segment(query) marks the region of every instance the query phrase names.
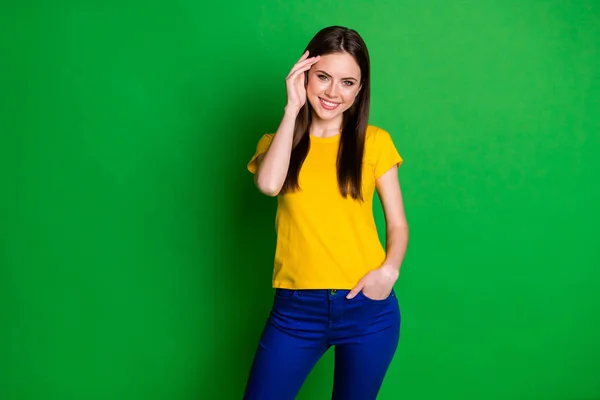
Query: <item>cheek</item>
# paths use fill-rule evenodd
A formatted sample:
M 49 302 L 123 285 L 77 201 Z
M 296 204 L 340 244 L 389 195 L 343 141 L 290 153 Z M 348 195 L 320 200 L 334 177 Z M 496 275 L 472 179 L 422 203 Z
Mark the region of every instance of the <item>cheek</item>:
M 355 101 L 355 98 L 359 90 L 353 87 L 354 88 L 347 88 L 343 93 L 343 97 L 345 102 L 351 103 Z
M 311 77 L 308 82 L 307 89 L 307 93 L 310 95 L 317 95 L 323 93 L 327 86 L 326 83 L 321 82 L 318 78 L 314 77 Z

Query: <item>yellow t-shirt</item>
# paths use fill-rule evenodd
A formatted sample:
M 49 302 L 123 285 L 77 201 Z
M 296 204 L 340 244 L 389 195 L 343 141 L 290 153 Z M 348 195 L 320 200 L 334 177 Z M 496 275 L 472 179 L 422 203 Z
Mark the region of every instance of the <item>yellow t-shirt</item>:
M 362 184 L 364 202 L 350 198 L 343 198 L 338 188 L 336 167 L 337 153 L 341 135 L 327 138 L 310 137 L 310 149 L 299 174 L 299 190 L 277 196 L 276 231 L 277 235 L 272 284 L 276 288 L 301 289 L 351 289 L 368 272 L 379 267 L 385 259 L 385 250 L 378 236 L 373 213 L 373 198 L 376 187 L 376 179 L 395 165 L 399 165 L 403 162 L 388 132 L 375 126 L 369 126 L 366 132 Z M 254 174 L 257 168 L 256 157 L 268 150 L 274 134 L 265 134 L 258 142 L 255 153 L 247 165 L 248 170 Z

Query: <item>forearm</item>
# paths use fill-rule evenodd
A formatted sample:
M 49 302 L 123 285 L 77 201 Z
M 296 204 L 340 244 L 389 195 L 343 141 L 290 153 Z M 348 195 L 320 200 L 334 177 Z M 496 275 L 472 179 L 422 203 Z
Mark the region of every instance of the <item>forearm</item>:
M 386 233 L 386 258 L 382 266 L 389 274 L 397 278 L 407 250 L 409 233 L 408 225 L 398 225 L 400 226 L 390 227 Z
M 294 110 L 285 109 L 284 115 L 268 149 L 262 157 L 259 163 L 255 178 L 258 188 L 264 193 L 271 196 L 277 195 L 280 191 L 285 181 L 289 167 L 295 123 L 297 112 Z

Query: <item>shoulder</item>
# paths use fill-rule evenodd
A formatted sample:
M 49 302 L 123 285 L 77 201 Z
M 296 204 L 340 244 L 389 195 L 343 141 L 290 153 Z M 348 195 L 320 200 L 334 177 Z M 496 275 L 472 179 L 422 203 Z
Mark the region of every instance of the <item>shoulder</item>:
M 247 165 L 247 169 L 252 173 L 256 173 L 258 166 L 257 159 L 263 154 L 267 151 L 271 144 L 274 134 L 263 134 L 259 139 L 256 145 L 256 147 L 253 155 L 249 161 Z
M 374 174 L 377 179 L 381 176 L 394 165 L 399 165 L 403 163 L 403 158 L 399 153 L 392 137 L 387 130 L 376 126 L 370 125 L 367 129 L 365 141 L 365 161 L 369 164 L 373 166 Z
M 262 135 L 260 139 L 262 141 L 268 141 L 268 142 L 272 141 L 273 138 L 275 134 L 273 133 L 266 133 Z
M 266 151 L 266 150 L 270 145 L 274 136 L 274 133 L 266 133 L 261 136 L 258 141 L 257 146 L 257 151 Z
M 368 125 L 365 136 L 365 147 L 377 150 L 384 146 L 389 145 L 392 140 L 390 133 L 386 130 L 378 126 L 374 125 Z

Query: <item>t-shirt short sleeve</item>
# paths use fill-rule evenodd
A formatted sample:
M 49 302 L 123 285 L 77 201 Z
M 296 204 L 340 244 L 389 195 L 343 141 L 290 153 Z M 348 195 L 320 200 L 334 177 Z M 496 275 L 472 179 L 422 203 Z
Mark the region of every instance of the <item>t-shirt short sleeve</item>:
M 382 129 L 378 129 L 373 142 L 373 150 L 375 154 L 375 164 L 374 169 L 375 179 L 377 179 L 395 165 L 399 166 L 403 163 L 403 159 L 398 152 L 390 134 L 386 131 Z
M 256 160 L 258 156 L 265 153 L 268 149 L 271 143 L 273 138 L 273 134 L 264 134 L 260 139 L 257 144 L 254 154 L 248 163 L 247 168 L 251 173 L 255 174 L 257 170 L 257 165 Z

